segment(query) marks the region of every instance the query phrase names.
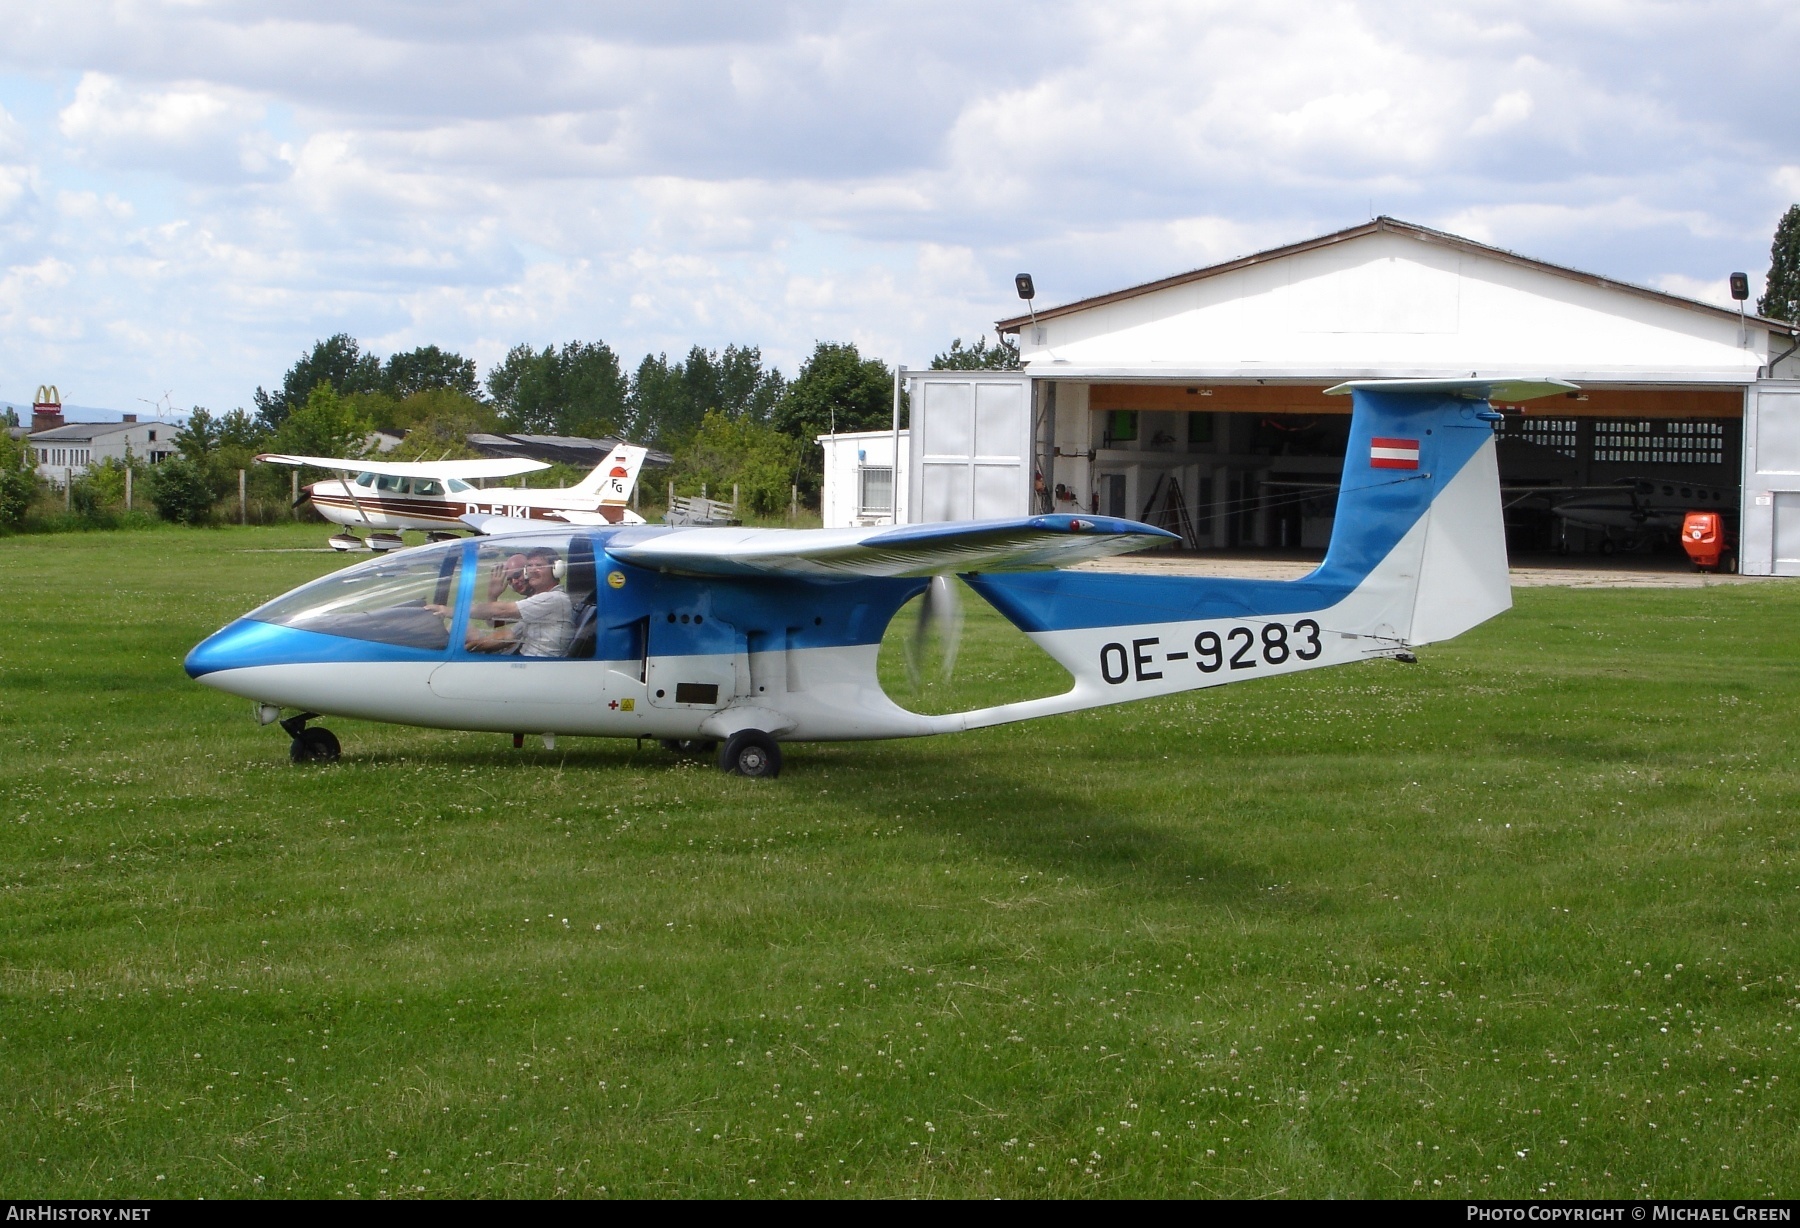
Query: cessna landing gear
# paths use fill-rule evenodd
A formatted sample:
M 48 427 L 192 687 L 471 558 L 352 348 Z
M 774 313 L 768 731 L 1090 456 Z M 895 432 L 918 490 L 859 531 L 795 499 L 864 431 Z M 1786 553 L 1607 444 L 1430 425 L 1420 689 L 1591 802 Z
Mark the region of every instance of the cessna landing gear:
M 281 721 L 280 726 L 291 736 L 290 761 L 296 764 L 311 762 L 335 762 L 340 758 L 341 748 L 339 741 L 330 731 L 321 727 L 308 728 L 306 722 L 317 717 L 317 713 L 306 712 Z
M 782 759 L 778 744 L 770 735 L 759 730 L 744 730 L 730 736 L 719 755 L 719 767 L 726 773 L 755 778 L 775 778 L 780 774 Z

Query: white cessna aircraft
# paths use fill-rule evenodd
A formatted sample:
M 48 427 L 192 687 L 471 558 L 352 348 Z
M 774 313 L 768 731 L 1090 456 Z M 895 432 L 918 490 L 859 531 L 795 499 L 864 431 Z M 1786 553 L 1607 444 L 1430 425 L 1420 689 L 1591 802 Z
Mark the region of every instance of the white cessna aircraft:
M 840 530 L 599 526 L 547 529 L 539 519 L 469 516 L 489 537 L 418 547 L 330 574 L 253 610 L 192 649 L 184 668 L 201 683 L 255 701 L 258 718 L 288 732 L 294 761 L 337 759 L 339 740 L 310 722 L 323 713 L 423 726 L 523 734 L 651 737 L 688 751 L 721 741 L 720 767 L 748 777 L 779 774 L 782 742 L 918 736 L 954 732 L 1377 657 L 1409 658 L 1416 646 L 1450 638 L 1511 607 L 1490 396 L 1512 402 L 1571 390 L 1563 380 L 1359 381 L 1333 389 L 1355 397 L 1349 443 L 1327 558 L 1313 573 L 1292 582 L 1060 570 L 1072 563 L 1166 542 L 1174 535 L 1143 523 L 1056 513 L 1019 519 Z M 1066 694 L 946 715 L 915 715 L 880 688 L 876 660 L 886 626 L 909 598 L 946 591 L 954 573 L 1074 675 Z
M 429 462 L 397 462 L 266 453 L 255 458 L 261 462 L 329 469 L 356 476 L 310 483 L 302 493 L 330 522 L 373 530 L 366 543 L 349 532 L 333 535 L 330 543 L 340 551 L 368 546 L 381 551 L 404 545 L 397 533 L 408 528 L 440 533 L 470 528 L 462 518 L 471 515 L 493 515 L 565 525 L 645 524 L 643 518 L 628 508 L 632 492 L 647 453 L 645 448 L 620 443 L 581 483 L 565 489 L 477 488 L 475 481 L 504 478 L 549 468 L 545 462 L 520 458 L 499 458 Z

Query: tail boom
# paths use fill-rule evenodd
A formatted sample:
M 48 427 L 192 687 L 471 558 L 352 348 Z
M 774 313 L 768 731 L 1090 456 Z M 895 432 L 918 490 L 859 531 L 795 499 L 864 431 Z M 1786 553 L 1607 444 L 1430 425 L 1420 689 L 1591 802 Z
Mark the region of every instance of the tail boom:
M 1495 445 L 1488 405 L 1437 386 L 1415 390 L 1391 387 L 1358 389 L 1333 538 L 1323 564 L 1307 576 L 1289 582 L 1074 572 L 991 574 L 964 577 L 976 591 L 1070 671 L 1076 682 L 1067 694 L 940 718 L 947 728 L 971 728 L 1397 654 L 1419 645 L 1452 638 L 1511 607 Z

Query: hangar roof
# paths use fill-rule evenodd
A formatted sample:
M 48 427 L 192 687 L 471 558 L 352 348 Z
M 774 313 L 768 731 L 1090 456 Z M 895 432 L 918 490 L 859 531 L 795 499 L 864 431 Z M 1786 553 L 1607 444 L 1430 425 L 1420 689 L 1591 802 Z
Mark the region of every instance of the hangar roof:
M 1796 326 L 1675 295 L 1561 266 L 1397 219 L 1381 216 L 1365 224 L 1186 273 L 998 321 L 1000 331 L 1019 334 L 1025 363 L 1038 377 L 1123 379 L 1169 377 L 1304 379 L 1345 375 L 1458 375 L 1524 372 L 1628 383 L 1741 384 L 1754 380 L 1777 340 L 1784 349 Z

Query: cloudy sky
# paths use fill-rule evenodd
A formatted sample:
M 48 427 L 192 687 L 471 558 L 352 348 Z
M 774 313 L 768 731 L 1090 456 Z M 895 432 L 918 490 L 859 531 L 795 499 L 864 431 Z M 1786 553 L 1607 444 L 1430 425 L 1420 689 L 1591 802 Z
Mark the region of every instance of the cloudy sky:
M 39 382 L 57 382 L 69 402 L 129 410 L 168 395 L 173 405 L 242 406 L 317 337 L 347 330 L 381 353 L 433 342 L 492 363 L 514 344 L 605 339 L 630 363 L 645 352 L 749 342 L 791 373 L 816 339 L 851 340 L 886 360 L 915 364 L 1014 309 L 1011 274 L 1032 270 L 1043 304 L 1079 297 L 1390 214 L 1613 276 L 1716 299 L 1733 268 L 1761 275 L 1775 219 L 1800 196 L 1800 6 L 1786 0 L 1683 3 L 1207 2 L 1016 3 L 691 0 L 627 3 L 150 0 L 0 0 L 0 398 L 27 400 Z

